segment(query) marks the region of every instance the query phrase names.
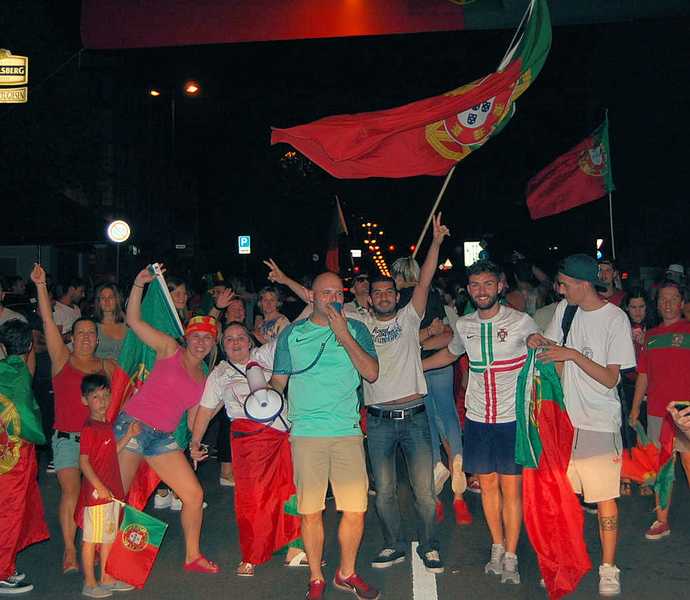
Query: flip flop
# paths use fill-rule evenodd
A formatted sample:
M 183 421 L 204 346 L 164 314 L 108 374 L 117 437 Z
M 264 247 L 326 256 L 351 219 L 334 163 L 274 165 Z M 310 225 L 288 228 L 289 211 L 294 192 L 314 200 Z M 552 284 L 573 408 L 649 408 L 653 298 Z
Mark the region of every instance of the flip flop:
M 255 566 L 251 563 L 246 562 L 242 561 L 244 562 L 240 562 L 236 570 L 236 575 L 243 577 L 250 577 L 254 576 L 255 572 Z
M 79 572 L 79 567 L 77 561 L 68 561 L 65 554 L 63 554 L 63 562 L 62 567 L 63 571 L 63 575 L 65 575 Z
M 220 572 L 220 567 L 215 563 L 202 555 L 201 555 L 194 560 L 188 563 L 184 563 L 183 567 L 185 571 L 189 572 L 193 572 L 209 574 L 214 574 Z M 202 564 L 201 561 L 206 560 L 208 564 L 208 566 Z
M 290 560 L 284 560 L 284 566 L 290 568 L 308 568 L 309 565 L 306 554 L 303 550 L 297 554 Z M 326 566 L 326 561 L 322 559 L 321 566 Z

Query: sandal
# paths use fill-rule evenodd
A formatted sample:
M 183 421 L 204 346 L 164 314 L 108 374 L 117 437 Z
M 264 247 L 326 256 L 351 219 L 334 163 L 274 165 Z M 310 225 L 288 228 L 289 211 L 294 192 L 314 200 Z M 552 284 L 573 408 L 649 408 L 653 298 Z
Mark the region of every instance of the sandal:
M 632 494 L 632 486 L 630 481 L 625 481 L 625 480 L 620 482 L 620 495 L 623 496 L 631 496 Z
M 79 572 L 79 567 L 76 559 L 72 561 L 67 559 L 67 553 L 64 553 L 63 556 L 63 565 L 62 563 L 63 575 L 75 573 Z
M 183 565 L 184 571 L 210 574 L 214 574 L 219 572 L 220 570 L 219 566 L 202 555 L 199 555 L 196 559 Z M 207 565 L 203 565 L 202 561 L 206 561 Z
M 236 570 L 236 575 L 243 577 L 250 577 L 254 576 L 255 572 L 255 567 L 252 563 L 241 561 Z
M 284 560 L 284 566 L 290 568 L 299 568 L 303 567 L 308 568 L 309 564 L 307 559 L 306 552 L 302 551 L 289 560 Z M 325 560 L 322 560 L 321 565 L 322 567 L 327 565 Z

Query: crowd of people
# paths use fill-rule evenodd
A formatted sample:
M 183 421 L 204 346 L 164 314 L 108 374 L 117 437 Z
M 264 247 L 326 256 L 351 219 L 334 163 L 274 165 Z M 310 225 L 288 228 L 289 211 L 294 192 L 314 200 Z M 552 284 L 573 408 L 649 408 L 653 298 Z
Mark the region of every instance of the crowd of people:
M 126 304 L 115 282 L 97 286 L 88 304 L 83 280 L 51 285 L 42 265 L 35 265 L 27 283 L 20 277 L 6 278 L 0 291 L 0 357 L 20 365 L 10 373 L 32 378 L 45 437 L 48 471 L 56 473 L 60 491 L 58 516 L 63 542 L 62 573 L 84 572 L 83 595 L 100 599 L 134 587 L 109 575 L 105 567 L 123 503 L 142 462 L 165 484 L 154 494 L 153 507 L 180 510 L 185 544 L 183 570 L 214 575 L 222 568 L 200 550 L 204 495 L 194 465 L 209 458 L 209 441 L 220 463 L 219 485 L 235 487 L 234 517 L 238 526 L 241 561 L 235 575 L 249 578 L 280 549 L 286 549 L 285 565 L 309 570 L 308 600 L 325 597 L 323 513 L 329 493 L 341 515 L 337 535 L 341 554 L 331 584 L 362 599 L 376 600 L 382 594 L 356 572 L 369 497 L 373 497 L 383 542 L 369 564 L 383 570 L 408 560 L 409 543 L 403 535 L 398 491 L 400 454 L 405 462 L 417 519 L 417 554 L 428 572 L 440 575 L 446 569 L 438 533 L 445 516 L 439 494 L 450 479 L 455 523 L 464 527 L 474 521 L 463 495 L 478 492 L 488 529 L 486 573 L 506 584 L 521 584 L 517 552 L 523 519 L 521 466 L 515 459 L 517 379 L 531 349 L 557 366 L 574 438 L 567 476 L 586 508 L 597 513 L 601 546 L 599 593 L 605 597 L 621 593 L 617 560 L 619 496 L 634 493 L 633 481 L 621 471 L 621 452 L 634 446 L 640 433 L 661 445 L 665 422 L 686 474 L 690 475 L 690 330 L 683 267 L 671 264 L 664 279 L 649 287 L 622 288 L 615 265 L 580 253 L 563 259 L 552 277 L 519 255 L 505 271 L 486 256 L 468 268 L 465 285 L 436 278 L 440 248 L 450 232 L 439 215 L 434 218 L 431 245 L 421 266 L 410 256 L 391 265 L 391 276 L 355 273 L 347 291 L 339 274 L 323 272 L 307 285 L 288 276 L 273 259 L 265 261 L 269 284 L 254 295 L 240 281 L 227 282 L 219 272 L 207 277 L 208 293 L 193 299 L 186 281 L 167 274 L 168 291 L 185 331 L 181 340 L 155 328 L 142 317 L 141 299 L 154 277 L 146 267 L 134 277 Z M 134 335 L 157 353 L 147 379 L 110 424 L 107 416 L 117 359 L 126 336 Z M 0 558 L 0 594 L 17 594 L 34 589 L 26 576 L 16 570 L 16 556 L 25 546 L 18 533 L 10 556 Z M 248 409 L 257 372 L 278 400 L 276 412 L 259 420 Z M 655 497 L 656 517 L 644 534 L 651 541 L 670 536 L 669 503 Z M 32 442 L 17 435 L 9 441 L 27 450 L 16 459 L 35 466 Z M 173 434 L 185 417 L 191 437 L 186 449 Z M 649 483 L 640 486 L 640 495 L 656 494 Z M 209 424 L 217 420 L 217 436 L 209 440 Z M 82 530 L 80 554 L 76 543 L 78 527 Z M 94 572 L 97 548 L 102 570 Z M 0 483 L 12 471 L 0 469 Z

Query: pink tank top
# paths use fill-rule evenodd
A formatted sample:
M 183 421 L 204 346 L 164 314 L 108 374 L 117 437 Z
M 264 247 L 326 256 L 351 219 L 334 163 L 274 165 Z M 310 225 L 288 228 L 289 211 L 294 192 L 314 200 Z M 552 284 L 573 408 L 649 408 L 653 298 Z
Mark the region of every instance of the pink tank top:
M 80 432 L 84 424 L 89 417 L 89 409 L 81 401 L 81 381 L 88 374 L 77 369 L 68 360 L 64 367 L 52 379 L 55 402 L 55 412 L 54 429 L 59 431 L 75 433 Z M 103 367 L 99 374 L 106 374 Z
M 127 414 L 140 420 L 151 427 L 166 432 L 173 432 L 177 427 L 185 411 L 199 404 L 204 388 L 204 382 L 198 383 L 193 380 L 186 371 L 182 362 L 182 350 L 178 350 L 174 355 L 168 358 L 156 360 L 152 371 L 139 391 L 135 393 L 127 403 L 124 410 Z

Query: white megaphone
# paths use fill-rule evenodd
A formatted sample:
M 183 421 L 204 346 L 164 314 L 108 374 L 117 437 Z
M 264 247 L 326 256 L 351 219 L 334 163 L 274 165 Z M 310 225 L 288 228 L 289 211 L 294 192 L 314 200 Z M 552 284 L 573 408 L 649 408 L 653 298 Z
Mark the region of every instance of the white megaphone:
M 244 412 L 249 419 L 262 423 L 274 421 L 281 413 L 284 407 L 284 400 L 282 395 L 277 391 L 269 387 L 264 376 L 264 369 L 258 362 L 252 361 L 246 365 L 246 375 L 250 391 L 249 395 L 245 401 L 244 406 Z

